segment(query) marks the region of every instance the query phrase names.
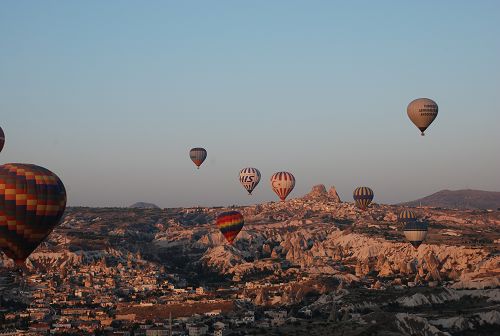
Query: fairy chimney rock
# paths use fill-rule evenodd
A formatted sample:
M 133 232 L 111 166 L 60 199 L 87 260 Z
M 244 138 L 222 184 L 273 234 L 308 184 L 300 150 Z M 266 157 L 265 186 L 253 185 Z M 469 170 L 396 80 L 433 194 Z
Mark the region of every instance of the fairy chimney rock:
M 335 186 L 331 186 L 331 187 L 328 192 L 328 195 L 331 200 L 335 202 L 341 202 L 340 198 L 336 190 Z

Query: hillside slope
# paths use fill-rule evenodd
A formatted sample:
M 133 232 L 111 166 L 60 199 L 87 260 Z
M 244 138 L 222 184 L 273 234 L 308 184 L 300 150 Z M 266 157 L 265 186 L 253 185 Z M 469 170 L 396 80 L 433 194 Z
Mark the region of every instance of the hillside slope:
M 458 190 L 454 191 L 448 190 L 442 190 L 430 195 L 413 201 L 401 203 L 400 205 L 413 206 L 428 206 L 459 209 L 496 209 L 500 208 L 500 192 L 496 192 L 476 190 L 467 189 L 465 190 Z

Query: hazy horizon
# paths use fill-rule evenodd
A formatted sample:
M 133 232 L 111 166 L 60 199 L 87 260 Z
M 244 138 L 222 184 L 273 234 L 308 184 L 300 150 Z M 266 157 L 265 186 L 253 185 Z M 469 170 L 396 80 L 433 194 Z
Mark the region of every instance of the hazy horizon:
M 70 206 L 128 206 L 136 202 L 150 202 L 162 207 L 249 204 L 278 200 L 268 181 L 273 172 L 285 170 L 294 174 L 297 183 L 289 198 L 301 197 L 317 184 L 334 185 L 343 201 L 351 201 L 354 187 L 365 185 L 374 189 L 376 203 L 397 203 L 416 199 L 444 189 L 471 189 L 500 191 L 499 115 L 500 69 L 500 26 L 498 2 L 467 3 L 426 1 L 417 3 L 382 2 L 358 4 L 326 2 L 266 2 L 238 3 L 222 1 L 216 3 L 134 2 L 3 2 L 0 6 L 0 125 L 7 136 L 0 163 L 19 162 L 39 164 L 56 173 L 65 183 Z M 408 103 L 419 96 L 436 100 L 440 113 L 423 138 L 405 114 Z M 238 180 L 239 169 L 256 166 L 263 176 L 252 197 L 248 196 Z M 189 159 L 188 149 L 199 146 L 206 148 L 209 156 L 199 171 Z

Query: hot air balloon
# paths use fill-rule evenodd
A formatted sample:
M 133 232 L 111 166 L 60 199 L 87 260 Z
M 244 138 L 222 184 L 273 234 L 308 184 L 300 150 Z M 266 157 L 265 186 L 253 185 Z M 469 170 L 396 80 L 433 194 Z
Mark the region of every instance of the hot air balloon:
M 5 140 L 5 135 L 2 128 L 0 126 L 0 152 L 1 152 L 4 146 Z
M 291 173 L 287 172 L 278 172 L 273 174 L 270 180 L 271 181 L 271 185 L 274 191 L 279 197 L 284 202 L 286 198 L 293 189 L 295 185 L 295 178 Z
M 198 169 L 205 160 L 207 156 L 207 151 L 203 148 L 192 148 L 190 151 L 190 157 L 193 162 L 194 162 Z
M 239 177 L 240 181 L 244 188 L 248 191 L 249 195 L 251 195 L 251 194 L 254 189 L 258 184 L 261 178 L 261 175 L 259 170 L 255 168 L 245 168 L 240 171 Z
M 217 226 L 228 242 L 232 244 L 238 234 L 244 226 L 244 220 L 243 216 L 240 212 L 236 211 L 229 211 L 221 213 L 217 216 L 216 222 Z
M 404 210 L 398 214 L 398 222 L 403 223 L 415 222 L 417 220 L 417 216 L 416 215 L 413 211 L 409 210 Z
M 354 200 L 357 207 L 363 210 L 366 210 L 372 201 L 374 197 L 374 193 L 373 193 L 372 189 L 371 189 L 367 187 L 359 187 L 354 190 L 353 195 Z
M 62 181 L 50 171 L 44 168 L 30 164 L 11 163 L 0 166 L 0 249 L 18 265 L 22 265 L 28 257 L 59 223 L 64 212 L 66 204 L 66 192 Z
M 426 98 L 421 98 L 413 100 L 408 106 L 407 109 L 407 114 L 410 119 L 417 127 L 421 131 L 421 135 L 424 136 L 424 131 L 427 129 L 437 116 L 438 112 L 438 105 L 433 100 Z
M 428 229 L 428 224 L 425 222 L 420 222 L 416 221 L 414 222 L 410 222 L 406 224 L 403 230 L 405 236 L 408 241 L 412 244 L 415 249 L 417 249 L 425 239 L 427 235 Z

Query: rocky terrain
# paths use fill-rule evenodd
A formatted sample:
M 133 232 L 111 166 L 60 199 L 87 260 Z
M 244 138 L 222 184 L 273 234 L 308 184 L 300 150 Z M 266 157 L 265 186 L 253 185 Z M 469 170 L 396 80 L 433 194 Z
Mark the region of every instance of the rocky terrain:
M 189 285 L 218 289 L 239 288 L 240 296 L 247 307 L 281 307 L 289 312 L 290 320 L 285 326 L 267 329 L 257 328 L 240 328 L 233 332 L 256 334 L 369 335 L 490 335 L 500 327 L 500 215 L 498 211 L 417 208 L 411 209 L 430 223 L 427 241 L 416 250 L 405 241 L 401 225 L 397 223 L 397 215 L 403 206 L 372 204 L 368 211 L 360 211 L 351 203 L 341 202 L 334 188 L 328 190 L 322 185 L 318 185 L 302 198 L 236 208 L 244 214 L 246 224 L 233 245 L 228 245 L 213 223 L 216 214 L 226 208 L 190 208 L 168 209 L 140 208 L 69 208 L 62 223 L 27 262 L 29 272 L 61 272 L 65 267 L 104 260 L 111 265 L 133 261 L 162 265 L 166 271 L 182 275 Z M 4 269 L 15 267 L 11 261 L 4 257 L 0 261 Z M 13 282 L 6 278 L 5 283 L 9 285 Z

